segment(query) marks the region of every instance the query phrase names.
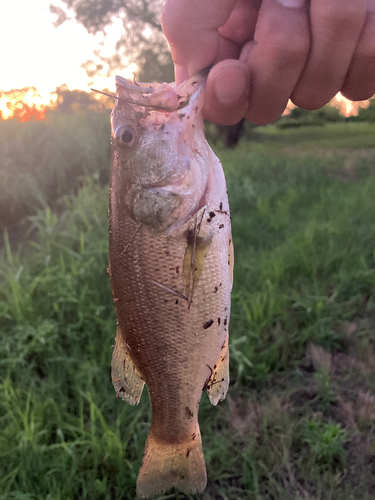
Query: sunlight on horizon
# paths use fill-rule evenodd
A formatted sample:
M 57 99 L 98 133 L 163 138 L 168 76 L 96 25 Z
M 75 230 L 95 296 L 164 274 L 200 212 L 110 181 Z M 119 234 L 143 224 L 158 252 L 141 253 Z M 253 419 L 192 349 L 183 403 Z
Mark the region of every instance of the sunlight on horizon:
M 337 108 L 341 114 L 345 117 L 354 116 L 358 116 L 358 111 L 362 108 L 367 108 L 370 104 L 369 100 L 359 101 L 351 101 L 346 98 L 339 92 L 329 103 L 332 106 Z M 290 99 L 282 115 L 282 116 L 286 116 L 290 114 L 291 110 L 296 107 Z
M 0 58 L 0 91 L 8 91 L 12 89 L 21 89 L 25 87 L 35 87 L 40 95 L 40 104 L 48 104 L 50 100 L 50 93 L 60 86 L 66 83 L 70 90 L 77 89 L 89 91 L 91 86 L 99 88 L 114 88 L 114 74 L 109 77 L 94 76 L 92 81 L 81 67 L 83 62 L 93 58 L 93 51 L 99 48 L 103 38 L 103 34 L 92 35 L 87 33 L 84 27 L 73 20 L 67 22 L 55 29 L 52 24 L 56 17 L 49 12 L 50 0 L 39 0 L 35 3 L 28 0 L 19 0 L 19 2 L 3 2 L 0 9 L 0 45 L 3 49 Z M 108 30 L 103 52 L 106 57 L 114 53 L 116 43 L 122 33 L 122 20 L 117 18 Z M 131 79 L 136 65 L 132 64 L 128 69 L 124 69 L 120 74 Z M 6 113 L 7 109 L 2 105 L 0 99 L 0 108 Z M 55 5 L 63 5 L 54 0 Z
M 340 93 L 339 93 L 332 99 L 331 104 L 339 109 L 342 115 L 346 117 L 353 116 L 351 115 L 357 116 L 360 108 L 366 108 L 370 105 L 369 100 L 361 101 L 351 101 L 347 99 Z

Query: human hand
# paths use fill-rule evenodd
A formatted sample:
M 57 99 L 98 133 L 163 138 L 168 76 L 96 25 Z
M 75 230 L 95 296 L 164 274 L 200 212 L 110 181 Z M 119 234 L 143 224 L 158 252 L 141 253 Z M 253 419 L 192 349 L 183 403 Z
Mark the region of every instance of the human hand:
M 317 109 L 323 106 L 340 91 L 347 99 L 362 100 L 370 98 L 375 92 L 375 0 L 166 0 L 162 17 L 162 26 L 170 45 L 174 63 L 177 85 L 196 72 L 210 65 L 215 64 L 209 74 L 205 89 L 205 102 L 203 111 L 206 118 L 218 124 L 232 125 L 244 117 L 254 123 L 263 124 L 271 123 L 282 114 L 290 98 L 295 105 L 307 109 Z

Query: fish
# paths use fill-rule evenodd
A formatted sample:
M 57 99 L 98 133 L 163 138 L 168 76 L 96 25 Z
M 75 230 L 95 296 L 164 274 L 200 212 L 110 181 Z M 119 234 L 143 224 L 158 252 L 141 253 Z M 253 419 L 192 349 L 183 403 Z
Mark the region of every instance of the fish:
M 109 194 L 109 272 L 117 319 L 117 328 L 112 360 L 112 381 L 118 397 L 132 405 L 138 404 L 145 384 L 148 389 L 152 410 L 152 417 L 136 488 L 137 498 L 149 498 L 160 494 L 174 487 L 187 494 L 201 492 L 206 488 L 207 477 L 198 418 L 198 409 L 202 394 L 205 389 L 212 404 L 216 405 L 225 398 L 229 383 L 228 333 L 230 314 L 230 298 L 233 280 L 233 250 L 230 215 L 226 183 L 222 165 L 205 140 L 202 107 L 207 72 L 202 71 L 180 85 L 134 83 L 120 76 L 116 76 L 116 96 L 111 118 L 112 161 Z

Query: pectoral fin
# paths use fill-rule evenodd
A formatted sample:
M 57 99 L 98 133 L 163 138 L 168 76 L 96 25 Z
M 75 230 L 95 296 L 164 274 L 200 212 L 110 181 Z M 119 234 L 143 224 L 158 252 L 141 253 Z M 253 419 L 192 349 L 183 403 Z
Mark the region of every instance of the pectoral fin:
M 141 377 L 127 351 L 126 345 L 119 328 L 117 328 L 115 345 L 112 357 L 112 369 L 111 373 L 113 385 L 116 391 L 118 397 L 132 405 L 138 404 L 143 390 L 144 383 Z
M 226 341 L 220 353 L 220 356 L 218 361 L 214 368 L 212 369 L 212 373 L 210 379 L 207 383 L 207 393 L 211 403 L 216 406 L 220 400 L 221 401 L 225 399 L 228 390 L 229 382 L 229 358 L 228 341 Z
M 201 208 L 195 216 L 189 220 L 189 225 L 187 233 L 187 244 L 184 257 L 183 266 L 183 277 L 185 286 L 186 294 L 188 298 L 188 306 L 189 308 L 192 299 L 195 287 L 202 273 L 205 261 L 209 251 L 212 240 L 212 236 L 208 230 L 202 226 L 203 219 L 206 207 Z

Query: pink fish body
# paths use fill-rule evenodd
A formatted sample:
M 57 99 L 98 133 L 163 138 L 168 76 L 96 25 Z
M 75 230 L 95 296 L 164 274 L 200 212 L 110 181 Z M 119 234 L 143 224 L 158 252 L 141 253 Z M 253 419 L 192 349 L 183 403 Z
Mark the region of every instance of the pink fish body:
M 198 420 L 198 407 L 204 388 L 214 406 L 225 397 L 229 382 L 228 332 L 233 266 L 233 252 L 228 200 L 222 166 L 205 140 L 201 110 L 205 78 L 198 74 L 178 87 L 171 85 L 135 85 L 120 77 L 116 78 L 118 100 L 112 113 L 112 133 L 113 155 L 110 192 L 110 273 L 118 325 L 112 361 L 112 380 L 118 395 L 130 404 L 138 404 L 145 382 L 148 388 L 152 407 L 152 420 L 137 484 L 137 497 L 144 498 L 155 496 L 175 486 L 185 493 L 201 493 L 206 485 L 206 473 Z

